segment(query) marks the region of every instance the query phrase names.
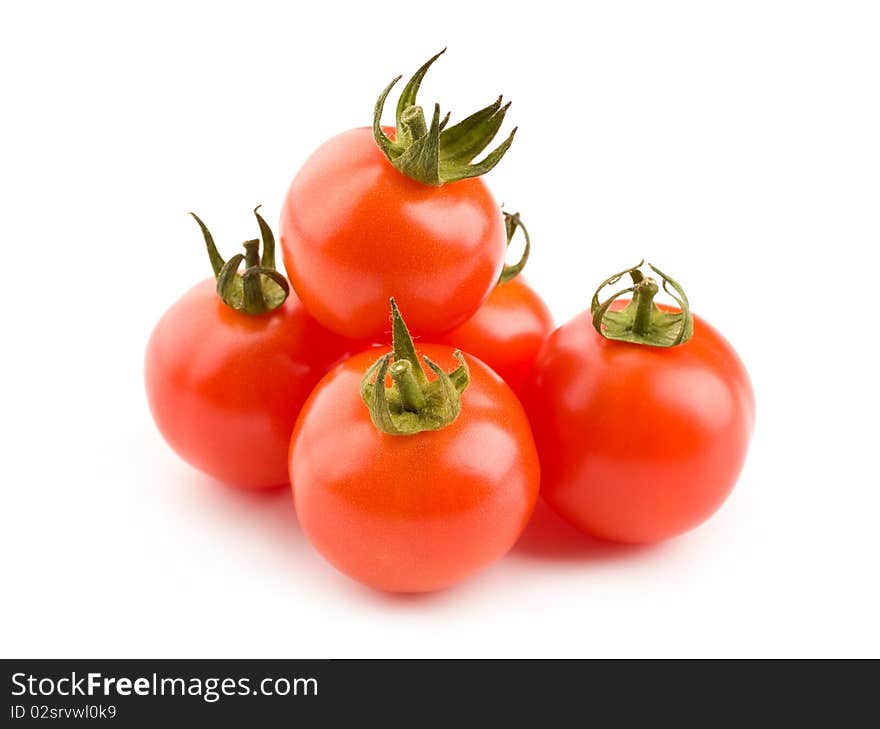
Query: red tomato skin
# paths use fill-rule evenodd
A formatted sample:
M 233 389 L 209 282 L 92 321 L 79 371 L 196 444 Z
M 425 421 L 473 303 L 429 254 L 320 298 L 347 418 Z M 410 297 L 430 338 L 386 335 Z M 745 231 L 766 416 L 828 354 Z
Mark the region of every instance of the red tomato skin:
M 719 508 L 734 486 L 743 465 L 754 424 L 755 404 L 749 376 L 734 349 L 712 326 L 695 316 L 693 339 L 681 346 L 665 349 L 607 340 L 595 332 L 588 312 L 557 329 L 543 345 L 530 378 L 524 399 L 542 462 L 542 495 L 553 509 L 584 532 L 603 539 L 628 543 L 649 543 L 671 538 L 698 526 Z
M 521 276 L 496 287 L 485 302 L 472 317 L 455 329 L 439 337 L 437 341 L 456 347 L 479 358 L 499 374 L 517 395 L 522 394 L 527 378 L 542 344 L 554 329 L 553 318 L 545 303 Z
M 462 395 L 462 411 L 454 423 L 440 430 L 408 436 L 387 435 L 374 427 L 358 391 L 364 370 L 388 349 L 363 352 L 340 364 L 320 382 L 303 408 L 291 440 L 290 474 L 299 522 L 314 547 L 341 572 L 375 589 L 393 592 L 424 592 L 449 587 L 503 556 L 517 540 L 531 515 L 539 490 L 539 464 L 527 418 L 516 396 L 488 366 L 468 356 L 472 382 Z M 428 344 L 417 348 L 447 370 L 457 366 L 450 347 Z
M 291 184 L 281 213 L 280 234 L 284 263 L 295 290 L 311 314 L 327 328 L 349 338 L 370 341 L 386 341 L 389 330 L 388 299 L 394 295 L 414 336 L 436 335 L 453 328 L 473 314 L 490 293 L 500 274 L 507 244 L 501 211 L 483 180 L 475 177 L 434 188 L 415 181 L 396 170 L 378 149 L 370 129 L 360 128 L 341 133 L 321 145 L 307 160 Z
M 287 450 L 296 415 L 312 388 L 326 371 L 356 346 L 327 331 L 311 318 L 293 294 L 275 311 L 259 316 L 246 315 L 225 305 L 216 294 L 216 282 L 210 278 L 196 285 L 170 308 L 159 321 L 150 338 L 145 357 L 145 383 L 150 408 L 161 433 L 172 448 L 194 467 L 228 484 L 246 488 L 263 488 L 287 484 Z

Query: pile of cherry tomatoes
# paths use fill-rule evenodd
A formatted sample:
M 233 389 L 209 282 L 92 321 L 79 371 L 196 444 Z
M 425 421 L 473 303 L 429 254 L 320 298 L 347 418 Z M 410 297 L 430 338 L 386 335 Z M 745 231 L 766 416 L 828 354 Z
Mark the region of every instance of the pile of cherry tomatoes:
M 164 315 L 151 335 L 146 354 L 146 388 L 153 415 L 166 440 L 189 464 L 226 483 L 255 490 L 291 484 L 300 526 L 316 549 L 343 573 L 378 589 L 409 592 L 436 590 L 453 584 L 502 557 L 518 541 L 539 496 L 568 521 L 594 537 L 623 542 L 653 542 L 686 532 L 714 513 L 732 489 L 743 465 L 754 422 L 754 399 L 747 372 L 733 349 L 711 325 L 693 315 L 682 286 L 659 269 L 641 264 L 604 280 L 587 311 L 557 329 L 541 298 L 518 276 L 530 252 L 528 233 L 519 215 L 501 212 L 482 177 L 505 156 L 516 130 L 486 154 L 509 109 L 500 99 L 452 126 L 436 105 L 426 113 L 416 99 L 422 79 L 439 53 L 418 70 L 399 95 L 395 127 L 382 127 L 379 119 L 396 79 L 378 97 L 372 127 L 349 130 L 323 143 L 304 164 L 289 188 L 280 221 L 280 247 L 289 281 L 277 270 L 274 233 L 255 208 L 259 238 L 245 242 L 244 251 L 224 260 L 207 226 L 196 216 L 215 275 L 184 294 Z M 506 248 L 519 233 L 526 243 L 521 261 L 505 266 Z M 653 302 L 661 288 L 676 302 L 671 306 Z

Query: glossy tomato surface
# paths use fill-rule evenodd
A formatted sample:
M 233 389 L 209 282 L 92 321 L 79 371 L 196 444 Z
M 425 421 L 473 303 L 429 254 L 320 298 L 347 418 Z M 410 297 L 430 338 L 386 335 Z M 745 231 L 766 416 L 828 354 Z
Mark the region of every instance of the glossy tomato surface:
M 454 423 L 440 430 L 409 435 L 388 435 L 376 429 L 360 396 L 360 383 L 364 372 L 387 348 L 363 352 L 340 364 L 321 381 L 304 406 L 291 441 L 290 469 L 297 514 L 303 529 L 315 548 L 343 573 L 376 589 L 399 592 L 430 591 L 450 586 L 505 555 L 520 535 L 533 509 L 539 486 L 539 464 L 528 422 L 519 400 L 500 378 L 478 359 L 467 357 L 472 381 L 462 395 L 462 411 Z M 417 349 L 448 371 L 457 366 L 451 347 L 424 344 Z
M 542 496 L 557 512 L 585 532 L 609 540 L 634 543 L 659 541 L 682 533 L 702 523 L 721 505 L 736 483 L 745 458 L 754 422 L 754 396 L 747 372 L 730 344 L 706 322 L 694 316 L 694 336 L 686 344 L 666 349 L 606 340 L 594 330 L 589 313 L 583 314 L 556 330 L 542 347 L 524 396 L 542 463 Z
M 171 447 L 185 460 L 203 472 L 232 485 L 253 488 L 277 486 L 288 482 L 287 457 L 290 435 L 301 406 L 316 383 L 329 368 L 349 352 L 353 345 L 319 326 L 292 293 L 279 309 L 256 317 L 233 310 L 219 299 L 213 278 L 196 285 L 166 312 L 151 335 L 146 352 L 145 379 L 149 403 L 158 427 Z
M 285 268 L 297 293 L 311 314 L 329 329 L 351 338 L 382 342 L 389 329 L 387 300 L 393 295 L 407 315 L 407 324 L 415 337 L 437 334 L 451 329 L 473 314 L 489 295 L 501 271 L 506 244 L 505 228 L 500 209 L 482 179 L 475 178 L 433 187 L 412 180 L 395 169 L 378 148 L 369 128 L 349 130 L 323 143 L 305 163 L 290 186 L 281 216 L 280 231 Z
M 439 337 L 438 341 L 456 347 L 481 359 L 496 371 L 518 395 L 522 393 L 528 375 L 544 340 L 550 335 L 554 327 L 551 313 L 541 298 L 524 280 L 522 275 L 494 288 L 487 300 L 470 319 L 455 329 Z

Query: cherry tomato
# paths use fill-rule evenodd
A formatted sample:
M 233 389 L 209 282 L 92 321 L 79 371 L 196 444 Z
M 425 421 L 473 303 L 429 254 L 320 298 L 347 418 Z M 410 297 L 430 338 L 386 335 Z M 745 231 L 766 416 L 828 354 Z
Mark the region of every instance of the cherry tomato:
M 193 288 L 163 316 L 150 338 L 146 358 L 146 385 L 150 406 L 161 433 L 176 452 L 191 465 L 229 484 L 252 488 L 287 484 L 287 453 L 291 431 L 302 403 L 323 374 L 345 354 L 351 345 L 317 324 L 293 295 L 276 311 L 255 317 L 229 308 L 217 297 L 215 281 L 207 279 Z
M 535 291 L 523 279 L 521 275 L 512 280 L 497 286 L 477 312 L 463 324 L 438 338 L 439 342 L 449 344 L 477 357 L 492 367 L 517 394 L 521 394 L 528 376 L 542 343 L 553 330 L 553 320 L 550 311 Z
M 513 214 L 504 212 L 507 242 L 509 246 L 517 230 L 523 230 L 525 246 L 520 260 L 516 264 L 505 265 L 499 283 L 486 301 L 471 318 L 457 328 L 438 337 L 437 341 L 457 347 L 480 358 L 497 372 L 517 394 L 521 395 L 526 379 L 542 343 L 552 331 L 554 326 L 551 313 L 536 292 L 527 285 L 520 274 L 528 259 L 531 247 L 529 234 L 518 213 Z
M 376 145 L 369 128 L 350 130 L 327 141 L 307 160 L 290 187 L 282 213 L 280 232 L 285 266 L 295 290 L 309 310 L 324 326 L 349 338 L 382 340 L 388 331 L 387 300 L 393 294 L 407 315 L 413 333 L 424 337 L 446 331 L 468 318 L 490 294 L 501 272 L 505 248 L 504 225 L 499 208 L 485 183 L 477 177 L 434 188 L 412 180 L 391 166 Z
M 376 108 L 373 128 L 353 129 L 333 137 L 319 147 L 304 164 L 290 186 L 282 212 L 280 232 L 285 266 L 295 290 L 311 314 L 329 329 L 350 338 L 381 342 L 388 329 L 387 302 L 392 294 L 405 312 L 414 335 L 425 337 L 450 330 L 472 315 L 493 289 L 504 264 L 505 230 L 499 208 L 485 183 L 478 176 L 495 166 L 511 143 L 513 134 L 481 162 L 470 164 L 497 133 L 507 108 L 498 101 L 451 127 L 440 122 L 437 108 L 429 126 L 415 99 L 421 80 L 436 56 L 421 68 L 402 92 L 395 129 L 382 128 L 379 121 L 389 85 Z
M 317 550 L 340 571 L 365 584 L 381 590 L 400 592 L 430 591 L 450 586 L 503 556 L 516 541 L 528 521 L 538 494 L 539 465 L 527 418 L 516 396 L 491 369 L 474 357 L 466 357 L 471 381 L 461 396 L 461 411 L 453 422 L 439 429 L 394 436 L 378 429 L 359 393 L 364 373 L 387 348 L 359 353 L 336 367 L 319 383 L 303 408 L 291 440 L 290 473 L 298 517 L 305 533 Z M 443 368 L 457 365 L 452 347 L 425 343 L 418 351 Z
M 288 482 L 287 457 L 290 436 L 301 405 L 319 379 L 355 345 L 325 330 L 309 315 L 295 296 L 289 296 L 274 310 L 255 315 L 236 310 L 219 298 L 215 280 L 206 280 L 193 287 L 164 314 L 151 335 L 147 348 L 145 366 L 146 391 L 154 419 L 167 442 L 182 458 L 201 471 L 229 484 L 250 488 L 278 486 Z
M 610 540 L 635 543 L 659 541 L 683 533 L 704 521 L 721 505 L 734 486 L 744 462 L 754 422 L 754 397 L 746 370 L 732 346 L 707 322 L 693 316 L 692 338 L 676 346 L 660 347 L 608 339 L 599 334 L 588 311 L 556 330 L 543 345 L 532 372 L 524 400 L 532 424 L 542 464 L 542 496 L 559 514 L 587 533 Z M 658 316 L 675 312 L 675 308 L 660 306 Z M 618 301 L 610 310 L 620 311 Z

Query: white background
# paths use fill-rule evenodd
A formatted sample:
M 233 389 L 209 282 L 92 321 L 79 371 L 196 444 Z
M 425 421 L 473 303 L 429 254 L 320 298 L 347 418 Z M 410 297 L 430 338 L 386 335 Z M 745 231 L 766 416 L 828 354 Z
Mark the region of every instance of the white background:
M 4 3 L 1 13 L 0 225 L 5 261 L 2 351 L 2 653 L 7 657 L 671 656 L 878 656 L 878 391 L 880 200 L 880 24 L 876 3 L 762 2 L 721 3 L 242 3 L 238 11 L 212 3 Z M 726 333 L 750 368 L 758 399 L 758 424 L 747 467 L 731 499 L 711 521 L 685 537 L 655 547 L 623 548 L 592 543 L 542 513 L 507 559 L 462 586 L 433 596 L 399 597 L 377 594 L 339 575 L 314 553 L 298 528 L 289 492 L 248 495 L 219 486 L 174 457 L 154 428 L 143 397 L 142 356 L 149 331 L 164 309 L 209 270 L 200 236 L 186 210 L 199 211 L 227 253 L 255 232 L 250 209 L 259 202 L 274 224 L 288 183 L 312 148 L 337 131 L 369 123 L 374 99 L 394 74 L 409 73 L 447 43 L 450 48 L 423 85 L 423 103 L 438 100 L 459 119 L 502 93 L 514 101 L 505 129 L 521 127 L 512 150 L 488 180 L 498 199 L 522 213 L 535 242 L 527 277 L 545 296 L 560 324 L 587 306 L 595 283 L 645 255 L 684 284 L 695 310 Z

